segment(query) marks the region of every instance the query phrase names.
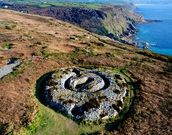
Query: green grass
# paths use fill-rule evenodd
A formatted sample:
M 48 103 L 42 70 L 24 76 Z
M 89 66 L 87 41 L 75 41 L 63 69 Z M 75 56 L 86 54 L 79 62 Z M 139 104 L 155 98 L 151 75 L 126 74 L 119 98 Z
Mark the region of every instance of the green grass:
M 23 74 L 23 73 L 25 69 L 26 67 L 27 69 L 27 67 L 32 65 L 32 63 L 29 59 L 29 61 L 25 61 L 20 64 L 22 65 L 20 65 L 13 70 L 13 72 L 12 72 L 6 77 L 10 78 L 6 80 L 8 80 L 12 78 L 15 78 Z
M 40 3 L 36 4 L 37 6 L 42 7 L 58 6 L 73 7 L 81 7 L 85 8 L 98 9 L 102 6 L 101 4 L 93 3 L 81 3 L 67 2 L 48 2 L 46 3 Z
M 43 105 L 39 103 L 38 104 L 39 110 L 33 123 L 32 123 L 25 129 L 19 134 L 22 135 L 79 135 L 85 133 L 90 133 L 102 130 L 102 125 L 92 125 L 88 126 L 84 125 L 79 125 L 73 121 L 62 115 Z
M 12 49 L 13 45 L 14 44 L 10 43 L 7 42 L 3 44 L 2 47 L 4 49 L 9 49 L 7 50 Z
M 104 19 L 103 24 L 105 28 L 108 32 L 109 33 L 115 34 L 113 35 L 117 38 L 120 38 L 118 37 L 121 33 L 122 35 L 123 29 L 124 28 L 126 27 L 125 21 L 115 22 L 116 20 L 115 21 L 114 16 L 112 12 L 106 13 L 107 17 Z
M 8 0 L 12 3 L 19 4 L 26 4 L 33 5 L 41 7 L 44 7 L 57 6 L 73 7 L 82 7 L 86 8 L 97 9 L 101 7 L 103 5 L 99 3 L 86 3 L 82 2 L 84 3 L 74 2 L 64 2 L 54 1 L 50 0 L 46 2 L 44 2 L 41 0 L 33 1 L 35 0 L 18 0 L 12 1 L 14 0 Z
M 58 113 L 48 108 L 43 105 L 39 104 L 39 112 L 37 113 L 35 121 L 27 127 L 27 129 L 21 134 L 30 135 L 68 135 L 66 134 L 74 135 L 78 134 L 78 125 L 71 120 L 70 120 Z

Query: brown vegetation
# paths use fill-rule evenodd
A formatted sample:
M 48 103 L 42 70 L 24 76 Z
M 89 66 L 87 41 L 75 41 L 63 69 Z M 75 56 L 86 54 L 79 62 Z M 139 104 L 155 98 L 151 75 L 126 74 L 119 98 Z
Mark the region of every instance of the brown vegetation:
M 162 59 L 159 55 L 151 53 L 151 55 L 136 48 L 113 41 L 107 38 L 92 34 L 75 26 L 50 18 L 23 14 L 12 11 L 0 10 L 0 20 L 14 22 L 16 26 L 9 30 L 4 27 L 0 27 L 0 48 L 0 57 L 4 62 L 0 62 L 0 66 L 3 65 L 7 59 L 13 57 L 22 59 L 22 65 L 17 68 L 13 73 L 0 80 L 0 133 L 15 131 L 26 125 L 34 119 L 34 115 L 38 110 L 35 100 L 34 92 L 36 80 L 42 75 L 59 67 L 78 65 L 87 65 L 117 67 L 122 70 L 128 71 L 130 75 L 135 81 L 134 85 L 137 88 L 135 100 L 124 120 L 117 126 L 117 123 L 112 123 L 106 126 L 105 132 L 108 134 L 132 134 L 136 135 L 151 134 L 168 135 L 172 134 L 172 113 L 171 115 L 172 109 L 171 105 L 172 103 L 172 82 L 171 84 L 172 76 L 172 64 L 171 62 L 172 58 L 164 56 Z M 7 51 L 3 50 L 2 45 L 7 42 L 12 43 L 14 47 Z

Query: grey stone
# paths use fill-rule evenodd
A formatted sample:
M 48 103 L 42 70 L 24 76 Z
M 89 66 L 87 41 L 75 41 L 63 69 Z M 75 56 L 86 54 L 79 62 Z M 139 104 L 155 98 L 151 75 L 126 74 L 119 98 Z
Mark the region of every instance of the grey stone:
M 51 81 L 56 83 L 55 87 L 47 85 L 45 88 L 45 97 L 46 101 L 50 103 L 51 105 L 56 106 L 59 111 L 61 111 L 71 117 L 78 120 L 86 120 L 95 121 L 101 119 L 101 114 L 103 113 L 107 115 L 102 118 L 107 118 L 114 117 L 119 113 L 112 106 L 117 103 L 117 101 L 121 100 L 123 104 L 123 99 L 126 95 L 127 89 L 127 87 L 123 87 L 119 86 L 117 82 L 115 77 L 115 73 L 109 71 L 109 70 L 102 72 L 98 70 L 87 69 L 83 68 L 62 68 L 55 72 L 52 76 Z M 116 76 L 124 83 L 126 84 L 126 83 L 125 79 L 121 77 L 123 76 L 117 74 Z M 119 92 L 117 93 L 115 92 L 116 88 Z
M 8 64 L 0 68 L 0 79 L 5 76 L 14 71 L 13 70 L 13 69 L 18 66 L 20 65 L 21 61 L 19 60 L 15 60 L 17 61 L 12 62 L 14 63 Z

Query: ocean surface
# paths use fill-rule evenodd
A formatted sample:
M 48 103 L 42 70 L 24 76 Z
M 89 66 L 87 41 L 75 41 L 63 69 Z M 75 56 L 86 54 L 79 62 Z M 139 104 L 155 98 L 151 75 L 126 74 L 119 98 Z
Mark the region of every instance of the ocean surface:
M 136 12 L 137 12 L 145 17 L 145 19 L 157 20 L 161 20 L 163 22 L 155 22 L 147 24 L 144 24 L 138 25 L 138 29 L 139 31 L 136 35 L 136 40 L 140 42 L 147 42 L 150 44 L 150 48 L 149 49 L 154 52 L 161 54 L 169 55 L 172 56 L 172 3 L 170 4 L 140 4 L 136 5 L 137 7 Z

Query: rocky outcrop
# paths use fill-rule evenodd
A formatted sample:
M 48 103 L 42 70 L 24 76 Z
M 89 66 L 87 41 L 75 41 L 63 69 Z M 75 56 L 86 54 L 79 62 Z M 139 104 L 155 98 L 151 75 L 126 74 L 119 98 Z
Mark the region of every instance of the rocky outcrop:
M 13 69 L 21 64 L 21 61 L 19 60 L 10 60 L 7 65 L 6 65 L 2 67 L 0 67 L 0 79 L 5 76 L 14 71 L 13 70 Z

